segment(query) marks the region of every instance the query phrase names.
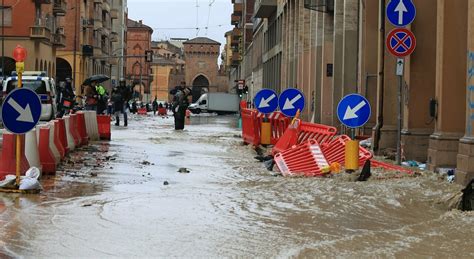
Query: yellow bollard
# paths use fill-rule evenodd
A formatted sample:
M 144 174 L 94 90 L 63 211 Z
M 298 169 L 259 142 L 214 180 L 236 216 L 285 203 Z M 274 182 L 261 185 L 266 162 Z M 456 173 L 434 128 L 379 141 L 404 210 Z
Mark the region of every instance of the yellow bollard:
M 359 141 L 355 140 L 351 140 L 346 143 L 345 154 L 345 168 L 346 170 L 355 171 L 359 169 Z
M 271 124 L 272 123 L 263 121 L 261 125 L 261 144 L 264 145 L 270 145 L 271 143 Z

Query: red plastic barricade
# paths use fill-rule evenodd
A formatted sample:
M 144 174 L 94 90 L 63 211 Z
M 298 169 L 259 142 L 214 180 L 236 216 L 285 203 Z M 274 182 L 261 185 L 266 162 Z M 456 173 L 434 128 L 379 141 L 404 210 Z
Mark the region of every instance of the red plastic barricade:
M 56 120 L 52 123 L 54 123 L 54 128 L 55 132 L 54 133 L 54 143 L 56 147 L 60 154 L 62 160 L 64 158 L 66 153 L 66 149 L 63 145 L 60 139 L 61 134 L 60 133 L 61 129 L 60 126 L 60 122 L 57 120 Z
M 158 108 L 158 115 L 161 116 L 167 116 L 167 112 L 166 108 L 162 107 L 160 108 Z
M 323 144 L 321 147 L 324 154 L 330 164 L 336 162 L 345 167 L 345 149 L 346 143 L 351 138 L 346 135 L 341 135 L 332 141 L 328 143 Z M 360 146 L 359 151 L 359 166 L 363 166 L 367 160 L 369 160 L 374 156 L 371 152 Z
M 145 108 L 138 108 L 137 111 L 138 115 L 147 115 L 147 109 Z
M 312 123 L 304 122 L 300 120 L 296 120 L 295 125 L 291 125 L 288 127 L 283 135 L 275 145 L 272 151 L 274 155 L 278 153 L 282 152 L 290 148 L 295 145 L 303 143 L 308 140 L 312 140 L 313 139 L 322 144 L 326 143 L 331 140 L 335 136 L 337 132 L 336 128 L 324 125 Z
M 111 140 L 111 117 L 107 115 L 97 115 L 97 120 L 99 133 L 100 139 L 109 140 Z
M 290 118 L 286 117 L 280 112 L 274 112 L 268 115 L 268 117 L 269 121 L 271 125 L 271 144 L 274 145 L 278 142 L 279 139 L 283 136 L 291 121 Z M 256 120 L 257 129 L 256 133 L 259 140 L 260 140 L 261 136 L 261 125 L 265 117 L 265 114 L 264 114 L 257 112 Z
M 39 130 L 39 142 L 38 144 L 40 157 L 40 161 L 43 168 L 43 173 L 56 173 L 56 162 L 53 154 L 51 150 L 49 145 L 50 129 L 49 127 L 40 127 Z
M 389 170 L 401 172 L 411 175 L 415 174 L 414 173 L 414 171 L 408 169 L 401 166 L 399 166 L 388 163 L 375 160 L 372 160 L 371 162 L 371 166 L 376 167 L 380 167 Z
M 70 115 L 70 125 L 69 129 L 73 137 L 75 146 L 77 147 L 81 146 L 81 137 L 78 131 L 78 116 L 77 114 L 74 114 Z
M 62 146 L 64 147 L 65 153 L 68 153 L 69 151 L 67 139 L 65 122 L 64 119 L 60 118 L 62 119 L 57 119 L 58 123 L 59 133 L 59 139 Z
M 253 145 L 258 146 L 260 142 L 260 133 L 256 134 L 260 128 L 261 127 L 257 127 L 256 123 L 257 121 L 256 117 L 256 113 L 254 110 L 248 109 L 242 109 L 241 113 L 242 121 L 242 136 L 245 143 Z
M 82 145 L 87 145 L 89 140 L 86 127 L 85 116 L 83 113 L 78 113 L 77 116 L 77 126 L 78 132 L 80 136 Z
M 3 145 L 1 154 L 0 169 L 0 181 L 4 179 L 6 175 L 11 174 L 16 175 L 16 135 L 10 133 L 4 132 L 3 135 Z M 29 164 L 25 155 L 24 148 L 25 150 L 25 138 L 23 134 L 21 137 L 21 162 L 20 171 L 23 176 L 29 168 Z
M 323 171 L 323 169 L 329 167 L 329 165 L 319 145 L 316 140 L 310 140 L 298 145 L 293 147 L 275 156 L 275 162 L 277 166 L 280 170 L 284 176 L 322 176 L 326 174 Z

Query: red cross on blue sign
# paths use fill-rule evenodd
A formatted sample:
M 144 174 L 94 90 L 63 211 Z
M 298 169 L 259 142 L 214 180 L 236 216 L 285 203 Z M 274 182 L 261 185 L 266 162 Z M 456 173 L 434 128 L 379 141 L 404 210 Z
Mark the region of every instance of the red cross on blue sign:
M 386 44 L 387 48 L 391 54 L 397 57 L 403 57 L 411 55 L 415 49 L 416 45 L 416 39 L 413 33 L 407 29 L 403 28 L 396 28 L 389 33 L 387 37 Z

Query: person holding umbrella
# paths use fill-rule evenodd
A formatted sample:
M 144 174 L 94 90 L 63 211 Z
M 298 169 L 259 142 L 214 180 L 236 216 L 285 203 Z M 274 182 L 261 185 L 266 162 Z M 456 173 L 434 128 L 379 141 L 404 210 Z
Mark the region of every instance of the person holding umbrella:
M 86 98 L 86 102 L 85 109 L 90 110 L 96 111 L 100 115 L 106 108 L 106 98 L 105 96 L 106 92 L 104 87 L 98 84 L 105 82 L 111 78 L 105 75 L 95 75 L 86 79 L 83 83 L 85 87 L 84 94 Z M 102 100 L 103 104 L 99 104 L 99 100 Z

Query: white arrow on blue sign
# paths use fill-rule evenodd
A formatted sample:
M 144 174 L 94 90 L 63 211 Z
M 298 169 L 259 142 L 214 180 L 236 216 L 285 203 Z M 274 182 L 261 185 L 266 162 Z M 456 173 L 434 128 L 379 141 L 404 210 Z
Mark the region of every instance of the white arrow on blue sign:
M 278 97 L 275 91 L 274 91 L 270 89 L 263 89 L 258 92 L 254 98 L 254 103 L 258 111 L 262 113 L 267 114 L 274 112 L 278 107 Z
M 23 134 L 33 129 L 37 124 L 41 115 L 41 102 L 39 96 L 32 90 L 25 88 L 19 88 L 21 89 L 16 89 L 10 92 L 5 99 L 2 108 L 2 116 L 4 127 L 9 131 L 15 134 Z
M 404 27 L 410 24 L 414 21 L 416 14 L 416 10 L 415 6 L 411 0 L 391 0 L 387 6 L 386 10 L 386 14 L 388 19 L 394 26 L 399 27 Z
M 279 105 L 281 112 L 285 115 L 289 117 L 294 117 L 297 113 L 298 110 L 301 111 L 304 109 L 305 105 L 305 100 L 304 95 L 300 90 L 292 88 L 288 88 L 290 89 L 286 89 L 283 93 L 282 92 L 279 98 Z
M 340 102 L 337 109 L 338 115 L 339 120 L 346 126 L 351 128 L 355 128 L 360 127 L 366 124 L 370 118 L 371 114 L 371 109 L 370 104 L 366 98 L 358 94 L 351 94 L 344 97 Z

